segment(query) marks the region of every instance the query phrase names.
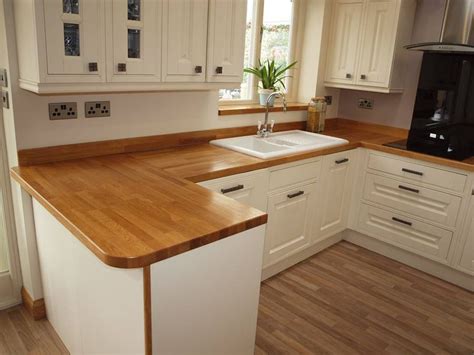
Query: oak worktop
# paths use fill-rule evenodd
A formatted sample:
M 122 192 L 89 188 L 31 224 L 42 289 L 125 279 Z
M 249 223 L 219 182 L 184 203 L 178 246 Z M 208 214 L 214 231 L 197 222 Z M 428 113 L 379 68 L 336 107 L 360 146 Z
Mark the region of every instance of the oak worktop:
M 142 267 L 257 226 L 266 223 L 268 217 L 265 213 L 199 186 L 194 183 L 224 176 L 265 168 L 289 162 L 361 147 L 360 146 L 474 172 L 474 159 L 459 162 L 383 146 L 382 144 L 399 139 L 404 133 L 387 128 L 386 133 L 381 128 L 369 130 L 347 122 L 327 130 L 326 134 L 346 139 L 350 142 L 341 146 L 266 160 L 256 158 L 205 143 L 152 151 L 117 154 L 12 168 L 12 176 L 16 180 L 88 248 L 105 263 L 114 267 L 129 268 Z

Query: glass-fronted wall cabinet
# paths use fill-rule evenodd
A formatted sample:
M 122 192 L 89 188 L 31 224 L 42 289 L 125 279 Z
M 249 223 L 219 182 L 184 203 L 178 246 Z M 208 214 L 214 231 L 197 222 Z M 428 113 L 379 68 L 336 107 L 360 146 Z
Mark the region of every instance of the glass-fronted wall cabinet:
M 49 0 L 44 2 L 44 13 L 46 48 L 47 74 L 52 76 L 61 75 L 81 75 L 85 81 L 100 81 L 105 68 L 104 61 L 104 48 L 105 44 L 104 33 L 104 15 L 103 2 L 99 0 Z

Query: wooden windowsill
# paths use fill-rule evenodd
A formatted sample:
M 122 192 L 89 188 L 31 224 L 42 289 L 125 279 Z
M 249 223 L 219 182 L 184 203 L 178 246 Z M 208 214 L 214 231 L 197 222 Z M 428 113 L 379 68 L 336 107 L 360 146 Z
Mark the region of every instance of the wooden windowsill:
M 219 116 L 226 115 L 236 115 L 247 114 L 260 113 L 265 112 L 265 107 L 258 104 L 250 104 L 246 105 L 223 105 L 219 106 L 218 113 Z M 307 110 L 308 104 L 300 103 L 288 103 L 287 107 L 287 111 L 303 111 Z M 270 109 L 271 112 L 282 112 L 284 107 L 280 104 L 278 104 L 271 108 Z

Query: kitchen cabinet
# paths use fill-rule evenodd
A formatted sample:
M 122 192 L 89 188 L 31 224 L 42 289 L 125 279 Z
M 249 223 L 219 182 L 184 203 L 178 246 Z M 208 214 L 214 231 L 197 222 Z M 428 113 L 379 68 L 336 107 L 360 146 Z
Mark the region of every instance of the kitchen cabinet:
M 207 31 L 208 1 L 204 0 L 165 0 L 163 4 L 164 19 L 163 17 L 163 75 L 164 81 L 199 82 L 205 82 Z
M 473 196 L 470 201 L 470 206 L 468 210 L 468 214 L 466 219 L 462 237 L 460 238 L 459 251 L 460 256 L 459 257 L 456 267 L 462 271 L 469 273 L 469 274 L 474 275 L 474 187 L 473 189 Z
M 208 38 L 207 61 L 207 82 L 242 82 L 245 45 L 246 21 L 247 1 L 239 0 L 209 0 L 209 19 Z
M 416 0 L 365 0 L 361 1 L 337 0 L 333 6 L 331 18 L 331 25 L 325 82 L 325 86 L 388 93 L 403 91 L 403 85 L 404 59 L 408 54 L 407 50 L 402 47 L 410 41 L 416 6 Z
M 317 242 L 332 236 L 346 229 L 349 210 L 348 206 L 350 201 L 351 196 L 357 156 L 354 151 L 347 151 L 339 153 L 333 154 L 324 157 L 322 163 L 322 174 L 320 188 L 320 199 L 317 204 L 316 212 L 317 228 L 314 228 L 313 237 L 313 242 Z
M 160 49 L 161 37 L 161 1 L 151 0 L 135 0 L 131 1 L 121 0 L 108 3 L 109 7 L 107 12 L 113 14 L 110 19 L 109 30 L 107 32 L 110 38 L 108 42 L 112 47 L 108 56 L 109 64 L 109 79 L 114 82 L 129 81 L 135 82 L 146 81 L 159 81 L 161 72 L 161 53 Z
M 357 61 L 359 36 L 361 28 L 363 2 L 351 0 L 339 0 L 334 2 L 332 15 L 328 53 L 328 58 L 330 58 L 327 63 L 326 81 L 333 83 L 343 83 L 354 84 L 356 79 L 356 65 Z
M 100 0 L 63 0 L 50 0 L 44 2 L 44 19 L 37 18 L 42 24 L 44 20 L 45 47 L 38 43 L 37 51 L 39 56 L 44 56 L 44 62 L 40 62 L 43 77 L 56 81 L 68 81 L 73 74 L 76 81 L 85 82 L 93 82 L 102 81 L 105 70 L 104 49 L 105 45 L 104 30 L 104 3 Z M 34 7 L 40 6 L 35 2 Z M 30 56 L 36 55 L 34 51 Z M 20 7 L 25 5 L 20 3 Z
M 316 183 L 309 183 L 285 189 L 282 191 L 270 194 L 268 200 L 268 217 L 267 230 L 265 242 L 264 261 L 264 267 L 283 259 L 290 255 L 309 246 L 314 212 L 316 205 Z
M 53 0 L 23 0 L 15 2 L 14 10 L 19 68 L 19 84 L 21 88 L 38 94 L 151 91 L 172 90 L 211 90 L 240 87 L 242 77 L 246 21 L 246 1 L 242 0 Z

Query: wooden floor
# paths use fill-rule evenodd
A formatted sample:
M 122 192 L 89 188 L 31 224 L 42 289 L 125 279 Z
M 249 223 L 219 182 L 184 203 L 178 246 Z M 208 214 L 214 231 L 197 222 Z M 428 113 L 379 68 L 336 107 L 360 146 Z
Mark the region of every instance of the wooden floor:
M 337 354 L 388 354 L 434 353 L 439 354 L 474 354 L 474 294 L 392 260 L 346 242 L 342 242 L 262 283 L 255 354 L 301 353 L 316 354 L 328 353 Z
M 346 242 L 342 242 L 262 283 L 256 345 L 256 354 L 293 354 L 297 353 L 318 354 L 328 353 L 337 354 L 410 354 L 414 353 L 455 354 L 474 354 L 474 294 L 379 255 Z M 47 320 L 36 322 L 31 319 L 23 308 L 19 306 L 0 313 L 0 354 L 59 354 L 67 351 Z

